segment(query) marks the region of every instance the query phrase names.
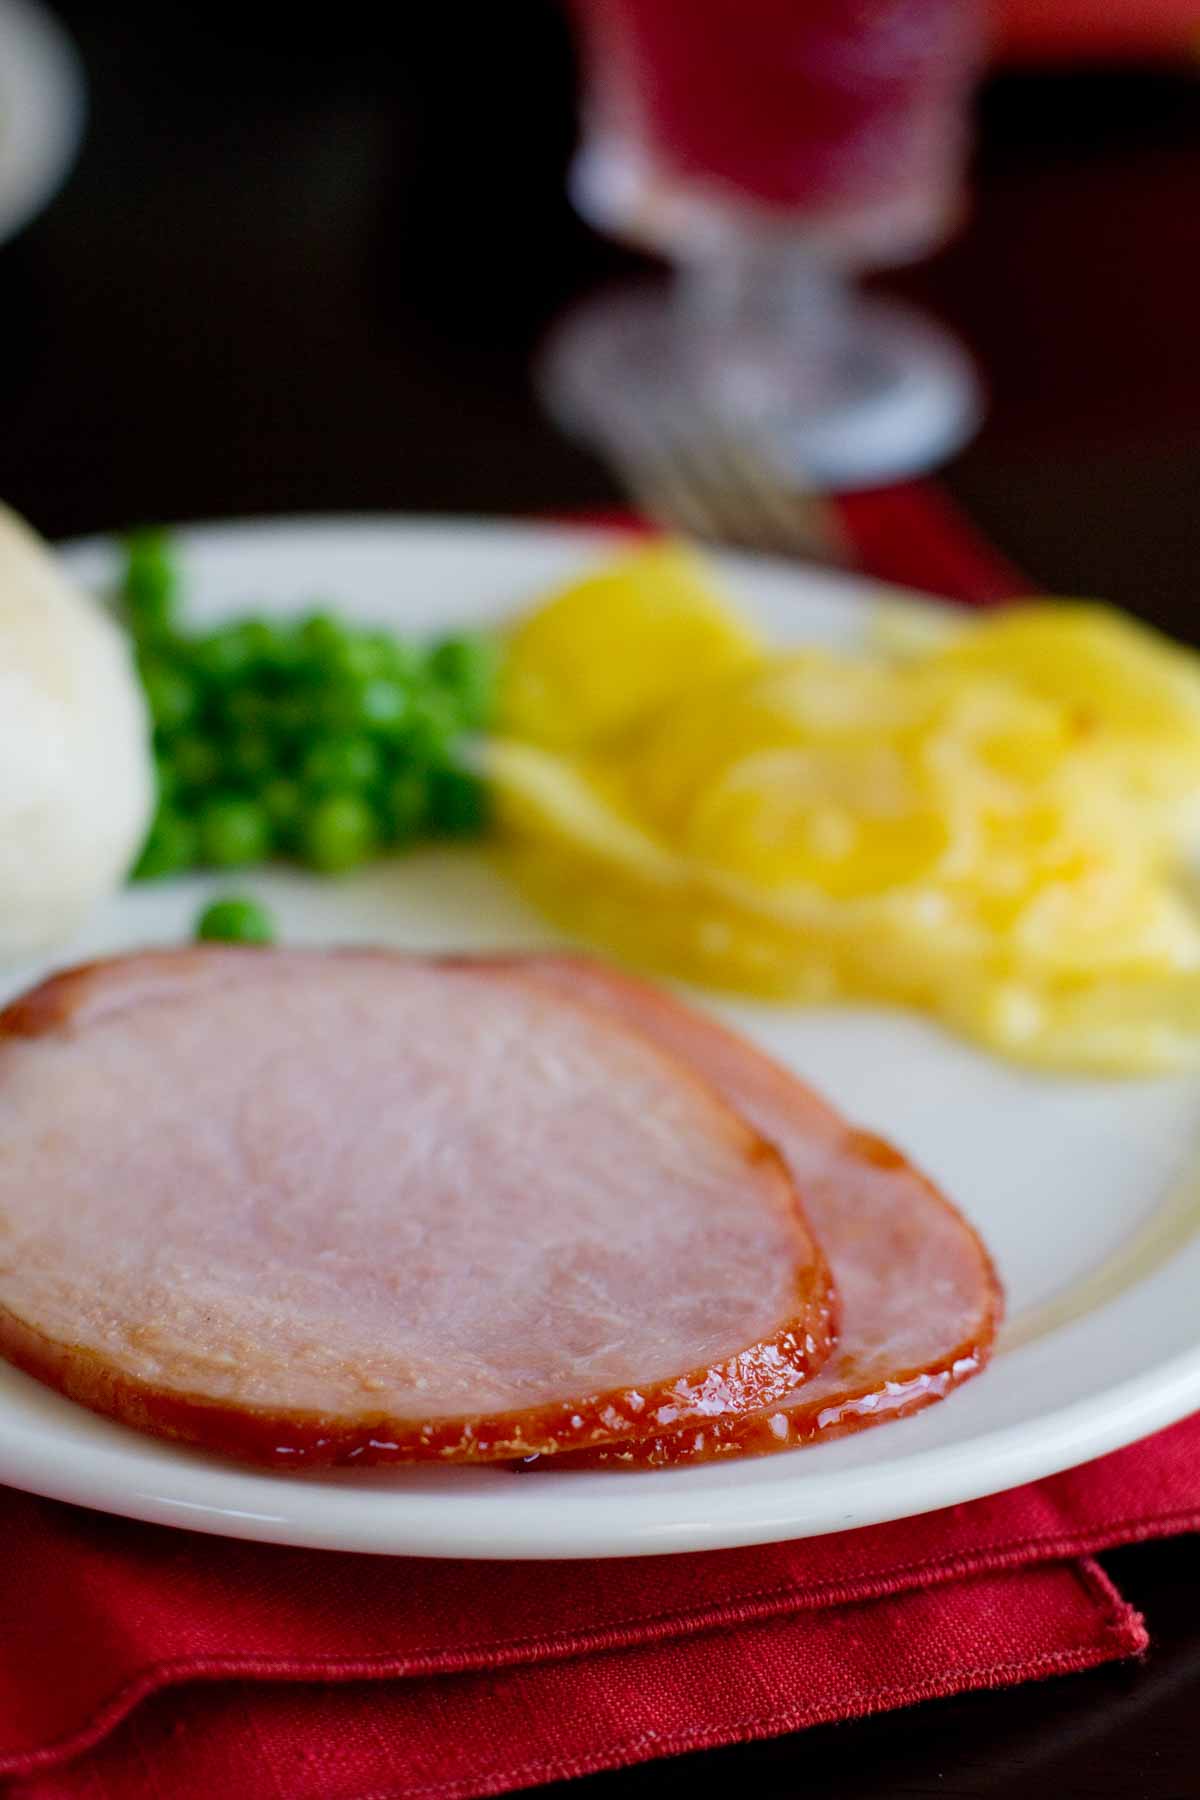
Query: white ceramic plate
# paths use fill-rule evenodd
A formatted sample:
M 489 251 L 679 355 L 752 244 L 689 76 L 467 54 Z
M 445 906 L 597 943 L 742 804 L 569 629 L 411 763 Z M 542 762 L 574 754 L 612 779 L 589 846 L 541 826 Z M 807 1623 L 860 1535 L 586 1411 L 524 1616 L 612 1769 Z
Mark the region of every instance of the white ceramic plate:
M 1008 1290 L 1010 1319 L 1003 1348 L 984 1376 L 922 1415 L 828 1445 L 765 1459 L 635 1475 L 434 1469 L 286 1477 L 254 1472 L 137 1436 L 73 1406 L 15 1371 L 0 1368 L 0 1481 L 92 1507 L 216 1533 L 359 1551 L 465 1557 L 554 1558 L 682 1551 L 799 1537 L 901 1517 L 990 1493 L 1080 1462 L 1144 1435 L 1200 1406 L 1200 1186 L 1192 1179 L 1200 1090 L 1185 1080 L 1084 1081 L 1032 1075 L 973 1051 L 920 1018 L 869 1009 L 777 1010 L 746 1004 L 719 1008 L 863 1123 L 890 1135 L 936 1176 L 984 1231 Z M 333 596 L 353 616 L 410 630 L 495 621 L 613 545 L 603 534 L 476 523 L 349 521 L 231 525 L 188 532 L 183 539 L 194 616 L 205 621 L 248 606 L 285 613 Z M 554 942 L 553 934 L 468 850 L 382 864 L 343 885 L 275 872 L 243 882 L 271 904 L 289 942 L 371 941 L 400 946 L 514 947 Z M 723 561 L 731 588 L 777 640 L 852 637 L 874 590 L 846 578 L 732 556 Z M 199 904 L 228 878 L 137 888 L 123 895 L 55 960 L 187 938 Z M 102 583 L 112 566 L 104 546 L 89 545 L 71 556 L 83 576 Z M 10 973 L 9 992 L 42 971 Z
M 0 242 L 14 234 L 48 202 L 63 180 L 73 160 L 81 133 L 85 109 L 83 76 L 76 51 L 55 19 L 33 0 L 0 0 Z

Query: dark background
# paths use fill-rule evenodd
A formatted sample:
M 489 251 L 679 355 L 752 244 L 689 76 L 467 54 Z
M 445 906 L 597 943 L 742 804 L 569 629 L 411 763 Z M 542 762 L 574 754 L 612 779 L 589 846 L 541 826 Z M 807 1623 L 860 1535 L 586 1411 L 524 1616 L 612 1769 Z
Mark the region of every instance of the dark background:
M 569 297 L 633 264 L 571 217 L 562 184 L 574 128 L 570 47 L 549 1 L 323 9 L 137 0 L 92 5 L 60 4 L 87 62 L 92 112 L 80 167 L 47 213 L 0 253 L 0 493 L 54 537 L 148 520 L 305 510 L 544 511 L 615 499 L 603 468 L 554 435 L 529 390 L 529 358 L 548 322 Z M 888 280 L 944 317 L 975 349 L 993 393 L 987 426 L 945 479 L 978 525 L 1039 583 L 1057 591 L 1102 593 L 1193 638 L 1200 626 L 1200 67 L 1195 78 L 1172 73 L 1004 74 L 983 95 L 973 218 L 936 261 Z M 804 1790 L 858 1800 L 940 1795 L 1193 1800 L 1200 1791 L 1200 1558 L 1187 1540 L 1105 1559 L 1126 1594 L 1146 1610 L 1155 1644 L 1147 1663 L 951 1702 L 572 1785 L 577 1794 L 683 1795 L 707 1775 L 772 1797 Z
M 548 321 L 567 298 L 633 261 L 572 219 L 561 181 L 574 130 L 570 47 L 551 0 L 378 8 L 346 0 L 330 13 L 253 2 L 61 5 L 85 55 L 93 110 L 82 163 L 52 209 L 0 254 L 0 341 L 8 427 L 0 442 L 0 489 L 54 536 L 136 520 L 312 509 L 535 511 L 610 498 L 605 473 L 544 423 L 529 389 L 528 359 Z M 977 520 L 1039 582 L 1061 591 L 1098 591 L 1190 630 L 1200 523 L 1200 75 L 1004 76 L 984 96 L 974 212 L 966 231 L 932 263 L 893 279 L 944 317 L 975 347 L 993 391 L 987 428 L 947 478 Z

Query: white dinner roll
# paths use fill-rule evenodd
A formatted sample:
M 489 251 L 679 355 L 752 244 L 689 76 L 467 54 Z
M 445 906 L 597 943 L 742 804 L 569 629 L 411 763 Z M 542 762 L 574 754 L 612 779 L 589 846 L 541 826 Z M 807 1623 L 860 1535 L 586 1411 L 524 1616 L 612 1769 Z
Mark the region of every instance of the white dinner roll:
M 0 961 L 43 949 L 71 933 L 88 911 L 123 880 L 146 832 L 154 801 L 154 774 L 147 709 L 126 635 L 98 602 L 75 586 L 52 551 L 12 512 L 0 506 Z

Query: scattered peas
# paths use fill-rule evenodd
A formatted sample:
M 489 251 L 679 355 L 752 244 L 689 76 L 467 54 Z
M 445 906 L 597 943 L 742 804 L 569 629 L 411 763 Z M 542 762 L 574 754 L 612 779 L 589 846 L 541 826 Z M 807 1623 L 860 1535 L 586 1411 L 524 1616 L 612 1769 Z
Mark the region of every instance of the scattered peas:
M 199 866 L 244 868 L 273 855 L 290 856 L 331 875 L 354 867 L 386 847 L 405 848 L 426 837 L 475 835 L 487 827 L 487 794 L 460 754 L 466 734 L 485 728 L 492 711 L 498 663 L 497 645 L 477 633 L 456 634 L 427 647 L 377 628 L 359 628 L 328 611 L 316 610 L 298 622 L 247 616 L 200 633 L 187 631 L 176 618 L 180 583 L 169 540 L 162 532 L 144 531 L 129 537 L 121 592 L 153 721 L 159 809 L 134 873 L 139 879 L 166 876 Z M 236 916 L 218 914 L 212 933 L 240 930 Z M 217 906 L 253 907 L 254 902 L 230 900 Z
M 213 902 L 202 911 L 196 923 L 195 936 L 198 941 L 215 941 L 245 944 L 272 944 L 277 936 L 274 919 L 266 908 L 254 900 L 240 897 L 226 897 Z

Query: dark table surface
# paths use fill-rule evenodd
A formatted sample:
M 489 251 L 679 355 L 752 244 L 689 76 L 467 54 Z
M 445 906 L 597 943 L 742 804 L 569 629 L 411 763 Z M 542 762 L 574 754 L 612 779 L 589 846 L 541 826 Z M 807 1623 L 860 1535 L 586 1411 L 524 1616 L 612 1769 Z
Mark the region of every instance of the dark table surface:
M 507 6 L 370 7 L 346 0 L 333 13 L 221 0 L 101 0 L 60 6 L 85 55 L 93 109 L 81 164 L 49 212 L 0 252 L 0 493 L 55 537 L 146 520 L 311 510 L 537 512 L 613 501 L 606 471 L 550 429 L 530 392 L 529 355 L 566 300 L 633 262 L 573 219 L 562 192 L 573 127 L 570 51 L 550 0 Z M 993 392 L 988 423 L 945 480 L 984 531 L 1047 589 L 1104 594 L 1188 637 L 1200 638 L 1200 69 L 1195 78 L 1165 73 L 1005 74 L 984 94 L 974 213 L 962 236 L 933 261 L 887 283 L 920 298 L 973 345 Z M 598 1797 L 688 1791 L 707 1776 L 772 1796 L 803 1790 L 853 1800 L 925 1795 L 1180 1800 L 1200 1795 L 1200 1555 L 1186 1540 L 1113 1554 L 1105 1564 L 1148 1620 L 1154 1644 L 1146 1663 L 953 1701 L 573 1785 Z

